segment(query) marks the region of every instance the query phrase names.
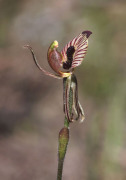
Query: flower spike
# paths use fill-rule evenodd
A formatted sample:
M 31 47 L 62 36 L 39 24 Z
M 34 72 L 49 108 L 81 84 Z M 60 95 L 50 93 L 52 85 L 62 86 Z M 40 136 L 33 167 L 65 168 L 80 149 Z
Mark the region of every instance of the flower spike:
M 74 68 L 80 65 L 82 62 L 84 58 L 87 51 L 88 45 L 88 40 L 89 36 L 93 33 L 90 31 L 83 31 L 83 32 L 74 38 L 69 42 L 66 45 L 61 52 L 58 52 L 57 47 L 58 49 L 58 41 L 53 41 L 50 46 L 48 50 L 47 55 L 48 62 L 50 66 L 56 74 L 53 74 L 47 71 L 40 66 L 33 50 L 29 45 L 25 45 L 24 47 L 29 49 L 32 55 L 34 62 L 39 69 L 45 74 L 54 78 L 61 79 L 63 79 L 63 108 L 65 117 L 64 122 L 64 127 L 60 130 L 59 135 L 58 159 L 58 163 L 57 180 L 61 180 L 62 178 L 63 164 L 66 152 L 69 139 L 69 126 L 71 122 L 78 121 L 83 122 L 85 118 L 84 112 L 78 99 L 78 85 L 76 77 L 74 74 Z

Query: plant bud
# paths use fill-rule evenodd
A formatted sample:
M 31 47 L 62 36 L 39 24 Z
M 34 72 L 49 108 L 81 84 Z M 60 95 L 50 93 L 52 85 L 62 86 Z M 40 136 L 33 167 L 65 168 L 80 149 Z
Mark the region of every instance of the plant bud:
M 59 143 L 58 154 L 59 160 L 64 160 L 64 159 L 66 152 L 67 147 L 69 139 L 69 129 L 66 127 L 65 127 L 61 129 L 59 133 Z

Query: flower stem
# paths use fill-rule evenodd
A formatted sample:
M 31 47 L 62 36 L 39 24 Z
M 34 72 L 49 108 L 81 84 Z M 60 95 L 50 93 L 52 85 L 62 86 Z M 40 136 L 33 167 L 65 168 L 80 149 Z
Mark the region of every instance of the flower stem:
M 63 169 L 64 159 L 66 154 L 68 142 L 69 142 L 69 126 L 70 122 L 65 114 L 64 127 L 60 130 L 59 135 L 59 139 L 58 156 L 58 165 L 57 180 L 62 180 L 62 175 Z M 72 111 L 73 99 L 73 92 L 71 88 L 71 77 L 67 77 L 69 78 L 64 78 L 63 81 L 63 87 L 64 97 L 63 95 L 64 103 L 64 107 L 66 104 L 66 95 L 65 93 L 67 88 L 70 87 L 68 97 L 67 96 L 68 100 L 68 108 L 70 116 L 71 116 Z
M 69 128 L 69 122 L 67 118 L 65 117 L 64 123 L 64 127 Z
M 63 166 L 63 162 L 64 161 L 60 160 L 58 162 L 58 167 L 57 180 L 62 180 L 62 176 Z

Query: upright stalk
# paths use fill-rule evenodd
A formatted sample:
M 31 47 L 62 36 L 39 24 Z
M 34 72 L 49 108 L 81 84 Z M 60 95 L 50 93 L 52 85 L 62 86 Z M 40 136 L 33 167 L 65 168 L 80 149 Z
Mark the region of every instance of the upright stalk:
M 64 161 L 67 149 L 67 147 L 69 140 L 69 124 L 70 124 L 68 119 L 65 115 L 64 123 L 64 127 L 60 130 L 59 135 L 59 140 L 58 138 L 59 143 L 58 152 L 58 167 L 57 176 L 57 180 L 62 180 L 62 176 L 63 170 Z M 69 109 L 69 114 L 71 115 L 72 110 L 72 106 L 73 98 L 72 90 L 70 88 L 68 101 Z M 67 83 L 71 83 L 70 79 L 72 78 L 70 77 L 66 78 L 64 78 L 63 81 L 63 85 L 64 93 L 65 95 L 65 91 L 67 87 Z

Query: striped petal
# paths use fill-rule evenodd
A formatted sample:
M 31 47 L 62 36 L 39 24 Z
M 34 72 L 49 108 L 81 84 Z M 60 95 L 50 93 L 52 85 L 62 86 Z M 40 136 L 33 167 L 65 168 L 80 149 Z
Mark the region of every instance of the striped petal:
M 82 62 L 86 54 L 88 46 L 88 37 L 93 33 L 90 31 L 83 31 L 82 33 L 77 36 L 72 40 L 68 43 L 66 45 L 61 52 L 63 59 L 63 65 L 64 69 L 75 68 L 75 67 L 80 65 Z M 74 47 L 74 52 L 73 50 Z

